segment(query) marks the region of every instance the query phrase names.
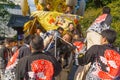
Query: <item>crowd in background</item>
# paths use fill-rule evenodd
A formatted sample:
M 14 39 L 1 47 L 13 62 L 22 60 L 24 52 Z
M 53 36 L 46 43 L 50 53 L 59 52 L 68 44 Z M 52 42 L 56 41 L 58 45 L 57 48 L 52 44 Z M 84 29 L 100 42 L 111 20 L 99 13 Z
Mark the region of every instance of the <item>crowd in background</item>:
M 84 37 L 82 31 L 77 29 L 82 27 L 80 25 L 76 27 L 73 23 L 69 23 L 67 27 L 69 28 L 66 32 L 62 27 L 58 27 L 57 29 L 48 31 L 46 32 L 42 32 L 41 27 L 41 25 L 36 27 L 36 33 L 32 35 L 30 35 L 24 36 L 23 42 L 22 43 L 18 43 L 18 41 L 13 38 L 5 38 L 5 40 L 4 41 L 0 41 L 0 74 L 1 80 L 99 80 L 103 79 L 114 80 L 119 80 L 120 78 L 119 70 L 120 68 L 120 64 L 119 57 L 120 59 L 119 51 L 113 45 L 114 41 L 116 40 L 117 34 L 114 30 L 110 29 L 110 26 L 112 22 L 112 18 L 110 12 L 110 8 L 108 7 L 104 7 L 101 15 L 99 15 L 91 25 L 86 32 L 88 36 Z M 74 14 L 74 8 L 70 6 L 69 5 L 66 9 L 65 14 Z M 50 6 L 52 5 L 48 4 L 47 5 L 44 9 L 46 11 L 50 11 Z M 84 12 L 84 11 L 79 15 L 83 16 Z M 84 1 L 86 0 L 82 0 L 80 1 Z

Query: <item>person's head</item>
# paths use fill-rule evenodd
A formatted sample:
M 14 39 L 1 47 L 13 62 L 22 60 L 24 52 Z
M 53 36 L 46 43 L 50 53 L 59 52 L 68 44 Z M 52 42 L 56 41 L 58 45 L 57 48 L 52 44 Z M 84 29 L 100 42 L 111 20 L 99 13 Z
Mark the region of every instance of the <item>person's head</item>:
M 31 40 L 33 37 L 33 35 L 28 35 L 24 37 L 24 43 L 29 45 Z
M 34 36 L 30 43 L 31 48 L 33 52 L 36 51 L 42 51 L 44 47 L 43 40 L 40 36 L 36 35 L 34 35 Z
M 76 41 L 80 41 L 80 36 L 77 34 L 76 33 L 73 37 L 73 42 Z
M 19 41 L 15 40 L 14 45 L 17 46 L 18 46 L 18 42 Z
M 75 30 L 74 29 L 74 24 L 73 23 L 69 23 L 68 25 L 68 29 L 71 31 Z
M 4 43 L 6 47 L 12 48 L 15 40 L 12 38 L 5 38 Z
M 111 9 L 110 8 L 105 6 L 104 8 L 103 6 L 103 14 L 110 14 Z
M 71 13 L 73 8 L 72 6 L 67 6 L 66 11 L 66 13 Z
M 65 30 L 61 27 L 58 27 L 57 30 L 61 35 L 64 31 Z
M 16 39 L 14 39 L 13 41 L 13 45 L 12 43 L 13 47 L 15 46 L 18 46 L 18 43 Z
M 52 4 L 48 3 L 47 2 L 46 7 L 49 11 L 51 9 L 51 5 Z
M 102 37 L 101 42 L 103 44 L 111 44 L 115 42 L 117 35 L 116 31 L 109 29 L 105 30 L 101 32 Z
M 37 27 L 36 30 L 36 34 L 39 35 L 40 35 L 41 31 L 42 32 L 40 27 Z
M 45 33 L 46 31 L 41 24 L 40 24 L 37 20 L 35 25 L 36 27 L 36 31 L 35 32 L 37 33 L 34 33 L 40 35 L 40 33 Z
M 64 40 L 68 42 L 71 42 L 72 40 L 72 34 L 68 33 L 67 33 L 61 38 Z

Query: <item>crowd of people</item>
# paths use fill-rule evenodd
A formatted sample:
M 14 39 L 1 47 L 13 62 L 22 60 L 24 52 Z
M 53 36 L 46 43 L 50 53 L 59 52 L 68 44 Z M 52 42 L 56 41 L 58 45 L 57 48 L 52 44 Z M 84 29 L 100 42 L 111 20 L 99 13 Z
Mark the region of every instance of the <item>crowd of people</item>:
M 20 44 L 13 38 L 5 38 L 5 40 L 4 41 L 0 41 L 0 76 L 1 80 L 120 80 L 120 62 L 119 57 L 120 59 L 119 51 L 113 45 L 117 37 L 117 32 L 116 34 L 115 30 L 110 29 L 110 25 L 112 21 L 112 18 L 110 14 L 110 8 L 108 7 L 104 7 L 102 12 L 103 12 L 91 25 L 86 32 L 87 34 L 86 38 L 82 35 L 81 31 L 77 29 L 79 26 L 76 27 L 73 23 L 69 23 L 67 27 L 69 29 L 65 31 L 62 27 L 59 27 L 55 30 L 51 30 L 46 32 L 42 32 L 41 27 L 42 26 L 37 26 L 35 34 L 31 35 L 24 36 L 23 42 L 24 43 Z M 71 8 L 69 5 L 66 10 L 65 14 L 73 14 L 72 10 L 71 12 Z M 49 12 L 50 5 L 49 3 L 44 10 Z

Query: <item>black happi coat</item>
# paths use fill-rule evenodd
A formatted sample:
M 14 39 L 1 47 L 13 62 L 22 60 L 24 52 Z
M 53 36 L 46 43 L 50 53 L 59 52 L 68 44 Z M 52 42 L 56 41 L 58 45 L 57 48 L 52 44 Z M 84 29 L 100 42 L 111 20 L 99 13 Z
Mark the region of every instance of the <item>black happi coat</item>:
M 16 80 L 23 80 L 25 77 L 25 80 L 28 80 L 28 72 L 31 71 L 31 63 L 36 60 L 44 59 L 49 61 L 53 63 L 54 69 L 54 76 L 56 76 L 60 73 L 61 69 L 61 66 L 54 57 L 48 54 L 47 54 L 40 52 L 35 52 L 33 53 L 29 56 L 28 56 L 21 58 L 17 65 L 16 70 Z
M 79 64 L 82 65 L 89 64 L 87 63 L 91 62 L 91 66 L 86 76 L 86 80 L 90 79 L 94 80 L 98 80 L 105 79 L 114 80 L 112 79 L 116 80 L 116 79 L 118 76 L 118 74 L 113 76 L 113 74 L 114 73 L 117 73 L 117 69 L 119 69 L 120 65 L 119 65 L 120 63 L 116 63 L 116 62 L 120 62 L 119 58 L 120 58 L 119 52 L 116 51 L 115 48 L 109 45 L 95 45 L 90 48 L 88 50 L 82 58 L 79 58 Z M 115 72 L 111 73 L 111 67 L 113 71 Z M 101 73 L 103 74 L 104 72 L 104 76 L 102 75 L 101 77 Z M 111 77 L 112 75 L 112 78 L 109 77 Z

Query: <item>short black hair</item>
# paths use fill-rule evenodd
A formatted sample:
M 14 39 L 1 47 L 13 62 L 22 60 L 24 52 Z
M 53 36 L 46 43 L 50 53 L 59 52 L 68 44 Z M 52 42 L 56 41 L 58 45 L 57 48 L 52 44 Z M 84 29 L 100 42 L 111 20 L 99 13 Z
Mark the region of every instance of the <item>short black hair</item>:
M 35 50 L 42 50 L 44 47 L 43 40 L 40 36 L 36 35 L 34 35 L 34 36 L 30 43 L 31 47 Z
M 60 30 L 64 31 L 65 30 L 61 27 L 58 27 L 57 30 L 59 31 Z
M 74 25 L 71 21 L 69 24 L 68 22 L 68 28 L 72 23 Z
M 46 6 L 49 5 L 51 6 L 51 3 L 47 2 L 49 3 L 46 3 Z
M 67 5 L 67 9 L 69 7 L 71 9 L 73 9 L 73 6 Z
M 116 39 L 117 35 L 116 31 L 115 31 L 111 29 L 108 29 L 101 32 L 102 37 L 105 37 L 110 44 L 114 43 Z
M 103 14 L 110 14 L 111 10 L 110 7 L 105 6 L 104 8 L 103 6 Z

